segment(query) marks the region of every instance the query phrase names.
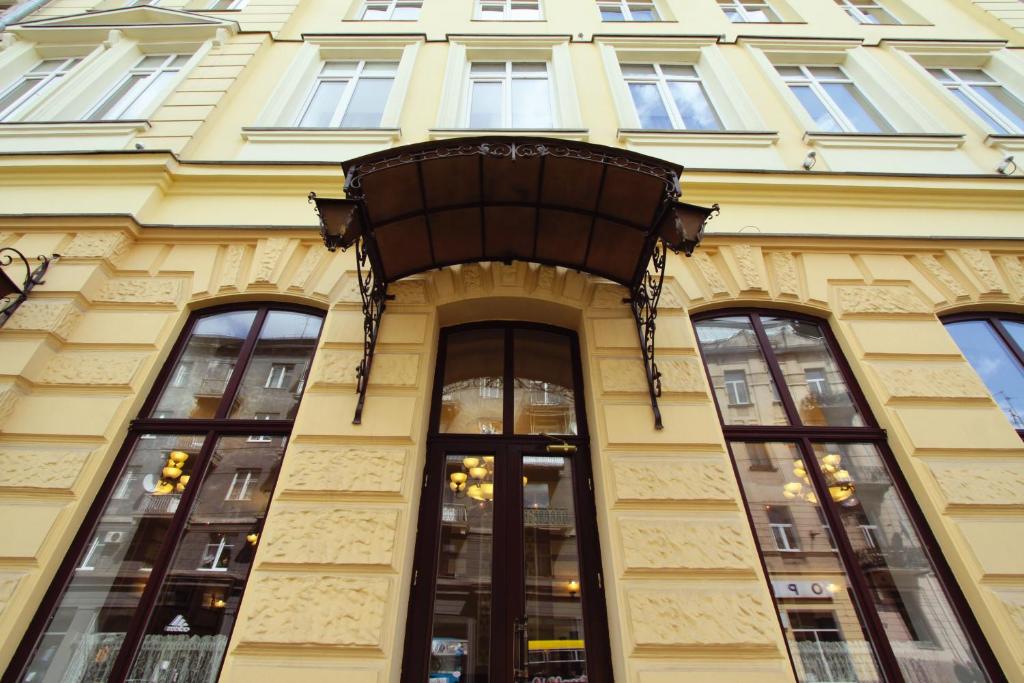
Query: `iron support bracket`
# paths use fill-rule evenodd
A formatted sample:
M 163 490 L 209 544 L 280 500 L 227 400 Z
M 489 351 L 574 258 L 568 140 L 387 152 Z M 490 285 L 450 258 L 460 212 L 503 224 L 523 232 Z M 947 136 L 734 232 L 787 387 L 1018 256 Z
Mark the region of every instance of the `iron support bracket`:
M 356 370 L 356 389 L 358 399 L 352 424 L 360 424 L 382 316 L 386 307 L 386 301 L 394 299 L 394 295 L 387 294 L 387 284 L 377 277 L 369 256 L 367 237 L 360 237 L 355 245 L 356 255 L 357 276 L 362 304 L 364 335 L 363 356 Z
M 644 363 L 656 429 L 664 429 L 658 399 L 662 394 L 661 375 L 655 360 L 655 341 L 657 309 L 664 282 L 668 250 L 664 242 L 657 240 L 654 245 L 648 266 L 630 292 L 630 297 L 622 301 L 629 304 L 635 320 L 639 338 L 641 355 Z
M 11 247 L 0 248 L 0 266 L 7 266 L 14 262 L 15 257 L 21 261 L 25 269 L 25 277 L 20 292 L 13 293 L 4 298 L 0 298 L 0 328 L 4 325 L 17 309 L 28 297 L 29 293 L 36 285 L 45 283 L 43 278 L 51 263 L 59 259 L 60 254 L 54 254 L 50 256 L 40 255 L 36 258 L 41 263 L 33 270 L 30 263 L 21 252 Z

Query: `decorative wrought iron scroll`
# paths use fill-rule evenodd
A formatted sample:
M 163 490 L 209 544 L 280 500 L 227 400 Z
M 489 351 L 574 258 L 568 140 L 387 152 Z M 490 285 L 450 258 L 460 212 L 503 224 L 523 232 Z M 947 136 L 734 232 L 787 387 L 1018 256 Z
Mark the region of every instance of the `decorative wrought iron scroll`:
M 352 424 L 360 424 L 376 344 L 382 316 L 386 306 L 386 302 L 395 296 L 387 294 L 387 284 L 376 277 L 370 262 L 366 238 L 362 237 L 355 243 L 356 255 L 357 275 L 362 303 L 362 310 L 364 318 L 364 336 L 363 357 L 357 368 L 356 388 L 358 399 Z
M 17 259 L 21 261 L 25 269 L 25 278 L 20 292 L 11 293 L 6 297 L 0 298 L 0 326 L 3 326 L 16 310 L 28 297 L 29 293 L 35 285 L 44 283 L 43 278 L 51 263 L 60 258 L 60 254 L 53 254 L 48 257 L 42 254 L 36 258 L 41 263 L 33 270 L 27 258 L 19 251 L 11 247 L 0 248 L 0 266 L 8 266 Z
M 656 429 L 663 429 L 663 424 L 658 399 L 662 394 L 661 375 L 655 360 L 655 337 L 658 306 L 664 282 L 668 249 L 661 240 L 657 240 L 652 253 L 650 263 L 630 292 L 630 297 L 623 302 L 630 305 L 636 324 L 640 342 L 640 349 L 645 368 Z

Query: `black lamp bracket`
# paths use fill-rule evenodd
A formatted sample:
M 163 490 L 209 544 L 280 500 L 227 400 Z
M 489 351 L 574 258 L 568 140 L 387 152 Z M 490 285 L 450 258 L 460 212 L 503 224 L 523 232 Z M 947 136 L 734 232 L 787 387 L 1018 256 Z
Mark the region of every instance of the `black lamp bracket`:
M 25 267 L 25 276 L 19 292 L 16 284 L 1 272 L 0 277 L 9 281 L 13 291 L 5 297 L 0 297 L 0 326 L 3 326 L 16 310 L 28 297 L 29 293 L 36 285 L 45 283 L 43 278 L 51 263 L 60 258 L 60 254 L 53 254 L 49 256 L 40 255 L 36 258 L 40 263 L 33 269 L 29 260 L 18 250 L 12 247 L 2 247 L 0 251 L 0 266 L 9 266 L 17 260 Z

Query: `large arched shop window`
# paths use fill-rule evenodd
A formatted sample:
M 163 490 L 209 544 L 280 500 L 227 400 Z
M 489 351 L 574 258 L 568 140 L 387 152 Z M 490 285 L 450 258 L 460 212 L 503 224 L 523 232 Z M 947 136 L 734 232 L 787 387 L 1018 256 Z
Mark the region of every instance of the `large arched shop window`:
M 943 322 L 964 355 L 978 374 L 1019 435 L 1024 439 L 1024 316 L 1008 314 L 980 313 L 957 314 L 943 318 Z
M 11 665 L 12 681 L 215 681 L 220 668 L 322 324 L 320 312 L 281 306 L 254 305 L 198 312 L 190 320 L 138 418 Z
M 799 681 L 904 681 L 911 682 L 1004 680 L 942 558 L 932 553 L 937 547 L 887 449 L 884 432 L 877 427 L 825 323 L 789 314 L 730 311 L 696 317 L 695 327 L 737 473 Z

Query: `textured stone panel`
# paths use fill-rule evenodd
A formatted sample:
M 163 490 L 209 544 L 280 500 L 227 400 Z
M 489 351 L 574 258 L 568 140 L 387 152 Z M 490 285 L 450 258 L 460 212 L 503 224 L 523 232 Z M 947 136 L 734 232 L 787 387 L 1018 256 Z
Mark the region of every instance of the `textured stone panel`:
M 872 365 L 890 396 L 906 398 L 983 398 L 989 396 L 988 391 L 972 368 L 963 364 L 944 366 L 918 364 L 914 365 Z
M 181 296 L 182 283 L 178 280 L 143 278 L 123 278 L 108 281 L 96 296 L 94 300 L 100 302 L 127 303 L 177 304 Z
M 740 284 L 742 290 L 765 290 L 762 274 L 763 257 L 760 248 L 747 245 L 734 245 L 729 248 L 736 265 L 736 271 L 734 275 Z
M 219 282 L 219 289 L 234 288 L 238 286 L 240 272 L 246 249 L 246 245 L 229 245 L 224 253 L 221 268 Z
M 260 548 L 260 560 L 266 562 L 305 564 L 372 565 L 391 565 L 398 522 L 398 510 L 387 510 L 316 507 L 283 507 L 278 505 L 268 518 Z
M 332 448 L 305 448 L 289 454 L 285 462 L 284 482 L 283 487 L 287 490 L 308 492 L 321 491 L 380 493 L 397 493 L 401 491 L 406 455 L 405 449 L 368 446 L 339 446 Z
M 1024 296 L 1024 264 L 1021 259 L 1015 256 L 1000 256 L 995 258 L 1003 270 L 1018 296 Z
M 922 255 L 917 258 L 926 272 L 932 276 L 951 294 L 954 299 L 968 298 L 969 294 L 967 291 L 951 272 L 935 257 L 931 255 Z
M 80 233 L 75 236 L 70 244 L 61 252 L 63 257 L 70 258 L 112 258 L 124 252 L 130 245 L 130 238 L 122 232 L 96 232 Z
M 630 297 L 627 288 L 618 285 L 608 284 L 599 284 L 594 287 L 593 294 L 591 301 L 591 306 L 595 308 L 628 309 L 628 304 L 624 303 L 622 299 Z
M 602 389 L 609 393 L 632 392 L 647 393 L 648 389 L 645 370 L 642 361 L 638 359 L 603 358 L 599 362 Z M 695 359 L 658 359 L 657 365 L 661 375 L 663 393 L 700 393 L 704 391 L 703 368 Z
M 931 308 L 908 286 L 871 286 L 855 285 L 837 287 L 836 291 L 839 307 L 845 314 L 921 314 L 931 312 Z
M 771 252 L 770 259 L 774 280 L 780 294 L 799 296 L 800 284 L 795 256 L 789 252 Z
M 480 264 L 470 263 L 461 266 L 460 272 L 462 288 L 466 295 L 473 296 L 482 296 L 491 284 L 490 279 Z
M 0 427 L 2 427 L 8 418 L 14 411 L 17 401 L 22 396 L 17 387 L 12 383 L 0 384 Z
M 638 648 L 652 647 L 656 648 L 724 646 L 774 646 L 777 639 L 778 623 L 773 609 L 761 594 L 748 591 L 720 591 L 672 589 L 656 590 L 637 590 L 627 592 L 627 599 L 634 638 Z
M 0 463 L 8 463 L 0 469 L 0 488 L 30 488 L 67 490 L 72 487 L 89 455 L 89 451 L 59 451 L 16 449 L 9 447 L 0 448 Z
M 46 384 L 79 384 L 109 386 L 120 385 L 125 386 L 129 384 L 135 375 L 142 358 L 115 354 L 67 352 L 54 356 L 43 371 L 40 382 Z
M 277 266 L 292 240 L 285 238 L 276 237 L 259 241 L 253 267 L 252 281 L 261 284 L 271 283 Z
M 961 249 L 958 253 L 971 270 L 982 287 L 982 292 L 999 293 L 1005 292 L 1006 287 L 996 267 L 992 257 L 988 251 L 980 249 Z
M 374 357 L 370 380 L 374 386 L 415 386 L 418 376 L 419 356 L 415 354 L 395 354 L 377 353 Z M 317 356 L 317 381 L 325 384 L 354 385 L 356 381 L 356 371 L 362 359 L 362 352 L 343 350 L 321 350 Z
M 956 505 L 988 505 L 1024 507 L 1024 464 L 1019 462 L 981 461 L 974 459 L 970 461 L 948 462 L 938 460 L 929 462 L 929 466 L 935 479 L 948 503 Z
M 728 288 L 718 269 L 716 264 L 709 254 L 703 251 L 696 251 L 690 260 L 694 263 L 704 279 L 713 295 L 728 294 Z
M 309 247 L 298 267 L 292 276 L 289 288 L 303 290 L 310 284 L 310 278 L 330 252 L 328 252 L 320 245 L 314 245 Z
M 68 302 L 30 301 L 22 304 L 11 318 L 4 324 L 4 330 L 34 330 L 50 332 L 63 339 L 67 339 L 73 329 L 82 316 L 81 311 L 73 304 Z
M 752 554 L 752 541 L 745 527 L 736 522 L 695 520 L 691 518 L 662 518 L 625 518 L 620 523 L 624 563 L 627 570 L 643 571 L 686 570 L 751 570 L 756 561 Z
M 19 573 L 9 573 L 5 572 L 0 574 L 0 616 L 2 616 L 5 609 L 13 596 L 25 574 Z
M 378 648 L 381 644 L 385 613 L 390 593 L 390 581 L 384 578 L 350 578 L 326 575 L 264 575 L 256 576 L 247 589 L 244 604 L 246 608 L 240 618 L 240 642 L 256 644 L 304 644 L 350 648 Z
M 668 459 L 650 460 L 636 460 L 625 458 L 617 460 L 613 466 L 617 496 L 619 501 L 734 501 L 736 493 L 732 472 L 728 471 L 725 463 L 707 461 L 683 463 Z
M 429 302 L 427 288 L 427 282 L 423 280 L 402 280 L 388 285 L 388 293 L 395 296 L 393 303 L 398 304 L 425 304 Z

